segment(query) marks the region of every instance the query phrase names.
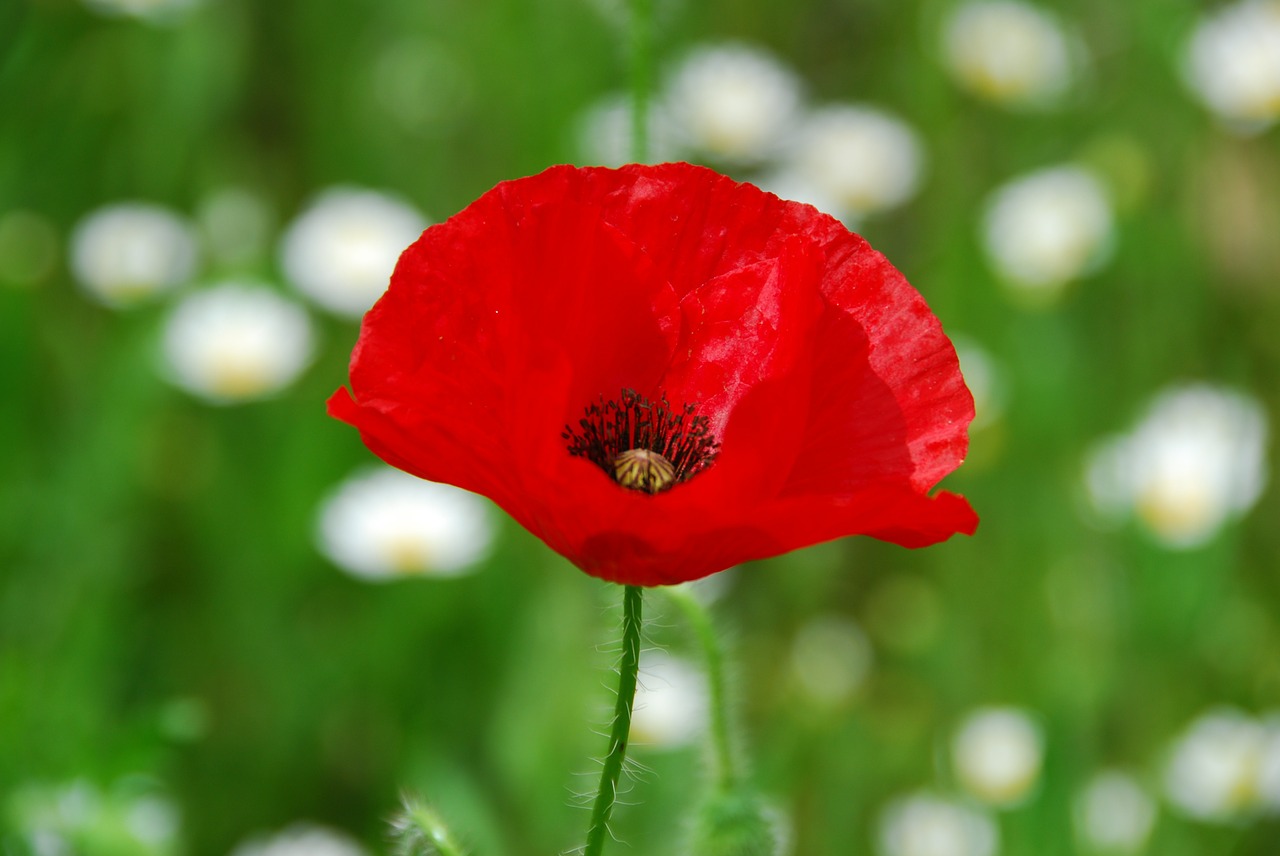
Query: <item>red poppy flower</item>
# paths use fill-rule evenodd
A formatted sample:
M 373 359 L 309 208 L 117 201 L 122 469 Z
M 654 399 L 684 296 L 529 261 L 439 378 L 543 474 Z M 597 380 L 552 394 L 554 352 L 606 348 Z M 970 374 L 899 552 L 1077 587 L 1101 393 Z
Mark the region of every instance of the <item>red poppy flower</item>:
M 915 548 L 975 530 L 978 519 L 963 497 L 929 490 L 964 459 L 973 406 L 950 342 L 921 297 L 883 256 L 827 215 L 693 165 L 669 164 L 616 169 L 559 167 L 497 186 L 447 222 L 431 227 L 401 256 L 385 295 L 366 316 L 351 364 L 351 394 L 342 388 L 329 401 L 329 413 L 357 427 L 369 448 L 389 463 L 425 479 L 446 482 L 488 496 L 549 546 L 592 575 L 626 584 L 657 585 L 696 579 L 739 563 L 848 535 L 863 534 Z

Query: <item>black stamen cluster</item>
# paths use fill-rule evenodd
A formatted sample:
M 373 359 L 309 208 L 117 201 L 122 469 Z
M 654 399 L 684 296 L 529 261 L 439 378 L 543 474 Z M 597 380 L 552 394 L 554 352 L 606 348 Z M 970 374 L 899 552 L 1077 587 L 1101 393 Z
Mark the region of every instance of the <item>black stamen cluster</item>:
M 570 455 L 587 458 L 616 479 L 614 460 L 627 450 L 646 449 L 661 455 L 671 463 L 677 483 L 687 480 L 708 467 L 715 459 L 719 444 L 710 433 L 708 418 L 696 415 L 694 404 L 687 404 L 676 414 L 665 396 L 655 403 L 631 389 L 623 389 L 619 400 L 605 400 L 602 395 L 599 402 L 588 406 L 576 429 L 567 425 L 561 436 L 567 441 Z

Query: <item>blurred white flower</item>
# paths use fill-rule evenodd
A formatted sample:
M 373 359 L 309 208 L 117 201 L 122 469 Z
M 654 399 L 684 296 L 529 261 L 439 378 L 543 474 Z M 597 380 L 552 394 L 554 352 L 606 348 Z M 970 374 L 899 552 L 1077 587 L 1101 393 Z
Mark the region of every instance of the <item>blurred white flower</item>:
M 862 685 L 872 665 L 872 649 L 864 633 L 852 620 L 841 616 L 830 615 L 812 619 L 799 629 L 791 647 L 791 670 L 799 689 L 805 696 L 823 706 L 837 706 L 850 700 Z
M 75 856 L 72 846 L 63 835 L 52 830 L 42 828 L 30 831 L 27 836 L 27 843 L 33 856 Z
M 0 285 L 32 286 L 46 278 L 53 270 L 58 254 L 58 238 L 52 225 L 46 218 L 34 212 L 21 209 L 13 209 L 0 214 Z
M 1105 771 L 1094 776 L 1079 795 L 1075 811 L 1077 833 L 1080 839 L 1089 849 L 1113 853 L 1131 853 L 1139 851 L 1146 843 L 1155 822 L 1156 808 L 1153 800 L 1131 776 L 1117 771 Z
M 1165 773 L 1165 788 L 1170 801 L 1185 813 L 1199 820 L 1227 823 L 1256 810 L 1261 802 L 1260 784 L 1264 755 L 1268 741 L 1268 730 L 1255 719 L 1237 710 L 1220 707 L 1197 718 L 1175 742 Z
M 1043 758 L 1043 737 L 1039 726 L 1024 712 L 1015 708 L 993 708 L 978 709 L 967 717 L 954 735 L 951 746 L 954 771 L 961 785 L 973 796 L 991 805 L 1003 807 L 1017 804 L 1028 796 L 1038 781 Z
M 665 748 L 674 748 L 689 744 L 703 732 L 708 714 L 708 692 L 703 672 L 691 663 L 660 650 L 647 650 L 641 653 L 639 682 L 636 691 L 630 737 L 634 744 Z
M 341 483 L 323 500 L 318 517 L 317 540 L 319 548 L 332 562 L 360 579 L 379 581 L 405 576 L 453 577 L 465 574 L 489 554 L 496 531 L 487 501 L 472 493 L 449 485 L 426 481 L 388 466 L 361 471 Z
M 895 800 L 883 810 L 879 823 L 879 853 L 883 856 L 994 856 L 998 847 L 998 829 L 988 816 L 957 801 L 924 792 L 920 792 Z
M 773 154 L 796 118 L 801 102 L 801 86 L 797 76 L 774 57 L 757 48 L 739 44 L 698 47 L 685 57 L 668 80 L 663 101 L 669 110 L 676 129 L 690 149 L 718 161 L 735 164 L 755 164 Z
M 776 195 L 782 199 L 807 204 L 833 217 L 846 221 L 846 225 L 851 225 L 852 218 L 847 217 L 846 207 L 830 190 L 791 167 L 786 167 L 752 180 L 760 188 Z
M 86 6 L 97 13 L 110 17 L 130 17 L 159 23 L 170 22 L 176 20 L 200 4 L 203 0 L 84 0 Z
M 83 779 L 53 785 L 27 784 L 6 795 L 0 809 L 13 824 L 12 829 L 24 838 L 33 856 L 75 856 L 82 853 L 128 853 L 140 856 L 163 856 L 176 852 L 180 827 L 179 812 L 171 800 L 147 788 L 145 777 L 128 777 L 106 791 Z
M 170 289 L 186 282 L 192 276 L 196 260 L 196 242 L 188 223 L 174 212 L 162 206 L 138 202 L 123 202 L 99 208 L 82 219 L 72 233 L 70 251 L 72 271 L 85 291 L 99 301 L 110 306 L 121 307 L 136 303 L 156 293 Z
M 579 118 L 577 124 L 577 148 L 586 163 L 614 167 L 633 162 L 631 151 L 632 111 L 630 98 L 614 94 L 589 107 Z M 664 104 L 654 102 L 647 111 L 648 153 L 647 163 L 661 163 L 676 159 L 680 152 L 673 120 Z
M 360 318 L 385 291 L 399 254 L 417 239 L 428 223 L 421 213 L 404 201 L 379 192 L 351 187 L 333 187 L 323 192 L 288 226 L 281 243 L 281 264 L 289 281 L 322 307 L 338 315 L 353 318 Z
M 964 380 L 974 398 L 975 417 L 970 430 L 981 428 L 998 420 L 1004 410 L 1005 385 L 1002 374 L 993 357 L 976 341 L 960 335 L 952 335 Z
M 1104 516 L 1118 520 L 1132 513 L 1167 547 L 1182 549 L 1196 547 L 1212 539 L 1227 521 L 1241 516 L 1258 500 L 1267 479 L 1266 447 L 1268 430 L 1266 416 L 1257 401 L 1236 392 L 1204 384 L 1168 389 L 1155 398 L 1138 425 L 1130 433 L 1103 441 L 1090 453 L 1086 466 L 1086 488 L 1095 507 Z
M 1259 767 L 1259 796 L 1262 807 L 1272 814 L 1280 813 L 1280 713 L 1273 713 L 1264 719 L 1263 724 L 1267 734 Z
M 311 323 L 306 311 L 263 284 L 233 281 L 196 291 L 184 298 L 170 313 L 163 332 L 163 355 L 167 376 L 182 388 L 215 404 L 230 404 L 269 396 L 291 383 L 311 361 L 314 347 Z
M 1026 295 L 1047 298 L 1055 297 L 1065 284 L 1097 269 L 1108 259 L 1113 241 L 1113 213 L 1107 193 L 1100 181 L 1090 172 L 1072 166 L 1060 166 L 1026 175 L 999 188 L 989 200 L 984 221 L 985 246 L 992 265 L 1010 284 Z
M 901 205 L 915 193 L 920 182 L 923 163 L 922 149 L 915 132 L 899 119 L 881 111 L 867 107 L 845 105 L 824 108 L 809 115 L 800 125 L 788 149 L 781 173 L 795 176 L 795 180 L 823 190 L 840 210 L 827 212 L 846 220 L 855 220 Z
M 669 587 L 674 590 L 683 590 L 705 607 L 709 607 L 723 598 L 732 588 L 740 574 L 740 566 L 734 566 L 706 577 L 677 584 Z
M 1280 0 L 1244 0 L 1233 4 L 1216 8 L 1201 19 L 1191 36 L 1184 59 L 1184 74 L 1189 85 L 1205 104 L 1230 127 L 1245 132 L 1263 130 L 1280 118 Z
M 1060 23 L 1047 12 L 1030 4 L 1011 0 L 980 0 L 959 6 L 948 17 L 943 30 L 943 50 L 948 69 L 961 87 L 983 98 L 1008 105 L 1038 105 L 1052 101 L 1068 88 L 1072 75 L 1072 48 Z
M 177 838 L 180 828 L 180 816 L 176 807 L 170 800 L 156 795 L 145 795 L 136 798 L 126 808 L 124 814 L 124 825 L 135 839 L 155 847 L 161 847 Z
M 341 832 L 309 824 L 297 824 L 270 836 L 259 836 L 249 840 L 236 847 L 230 856 L 367 856 L 367 852 L 353 839 Z
M 201 202 L 197 211 L 197 218 L 210 255 L 220 263 L 231 265 L 241 265 L 255 261 L 265 254 L 274 219 L 271 210 L 261 196 L 245 188 L 227 187 L 212 193 Z

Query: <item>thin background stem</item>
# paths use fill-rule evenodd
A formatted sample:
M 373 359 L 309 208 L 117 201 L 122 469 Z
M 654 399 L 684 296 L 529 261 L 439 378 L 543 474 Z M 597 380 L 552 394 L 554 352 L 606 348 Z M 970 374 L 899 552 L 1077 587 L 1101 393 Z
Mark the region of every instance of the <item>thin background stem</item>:
M 626 753 L 638 674 L 641 635 L 642 587 L 626 585 L 624 595 L 622 647 L 619 666 L 619 682 L 614 715 L 609 738 L 609 749 L 603 763 L 600 782 L 594 803 L 583 856 L 600 856 L 608 830 L 608 824 L 617 796 L 617 786 Z
M 738 773 L 734 759 L 729 722 L 723 649 L 708 610 L 692 593 L 682 587 L 667 587 L 664 592 L 682 611 L 695 632 L 703 652 L 706 670 L 709 700 L 709 722 L 716 778 L 721 789 L 727 792 L 736 787 Z

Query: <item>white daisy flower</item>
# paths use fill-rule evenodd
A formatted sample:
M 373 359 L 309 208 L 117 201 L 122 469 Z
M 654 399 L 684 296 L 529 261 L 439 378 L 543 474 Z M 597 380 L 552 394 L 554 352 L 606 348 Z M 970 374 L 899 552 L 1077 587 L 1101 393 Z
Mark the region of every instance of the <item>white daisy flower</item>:
M 822 212 L 845 222 L 852 229 L 857 223 L 848 215 L 847 206 L 828 188 L 819 184 L 793 167 L 787 166 L 751 181 L 760 188 L 786 200 L 810 205 Z
M 345 833 L 310 824 L 297 824 L 272 835 L 257 836 L 237 846 L 230 856 L 367 856 L 367 851 Z
M 1026 175 L 999 188 L 989 200 L 984 221 L 985 246 L 992 266 L 1018 292 L 1031 297 L 1053 298 L 1067 283 L 1094 271 L 1108 259 L 1113 241 L 1113 217 L 1111 204 L 1104 186 L 1092 173 L 1072 166 L 1060 166 Z
M 1263 725 L 1267 733 L 1259 766 L 1258 785 L 1260 803 L 1264 810 L 1272 814 L 1280 813 L 1280 712 L 1274 712 L 1264 718 Z
M 634 162 L 632 155 L 632 107 L 630 97 L 615 94 L 590 106 L 577 121 L 577 148 L 586 163 L 614 167 Z M 647 123 L 649 163 L 661 163 L 677 159 L 680 154 L 676 131 L 671 116 L 663 103 L 651 103 L 646 113 Z
M 975 341 L 963 336 L 957 335 L 952 337 L 964 379 L 974 398 L 975 414 L 970 430 L 976 430 L 998 421 L 1003 412 L 1006 387 L 1002 369 L 988 351 Z
M 75 856 L 82 853 L 125 852 L 139 856 L 162 856 L 176 852 L 181 824 L 179 812 L 173 802 L 161 794 L 139 789 L 140 779 L 126 780 L 106 791 L 83 778 L 71 782 L 52 785 L 34 783 L 20 786 L 8 795 L 3 805 L 11 831 L 22 837 L 33 856 Z
M 998 830 L 990 817 L 957 801 L 925 792 L 919 792 L 896 800 L 888 805 L 880 816 L 878 832 L 878 852 L 883 856 L 994 856 L 998 848 Z
M 789 147 L 781 172 L 811 187 L 821 188 L 839 211 L 827 211 L 842 219 L 854 221 L 902 205 L 914 195 L 920 182 L 923 166 L 923 151 L 916 132 L 896 117 L 870 107 L 846 105 L 829 107 L 813 112 L 799 126 Z
M 708 690 L 703 672 L 690 662 L 660 650 L 648 650 L 641 653 L 639 682 L 636 691 L 630 737 L 634 744 L 662 748 L 672 748 L 688 745 L 703 733 L 708 714 Z
M 1073 71 L 1072 45 L 1058 20 L 1047 12 L 1033 5 L 1013 0 L 981 0 L 960 5 L 948 16 L 943 29 L 943 52 L 947 67 L 958 84 L 970 92 L 991 101 L 1012 106 L 1043 105 L 1061 96 L 1070 85 Z
M 143 795 L 133 799 L 124 811 L 124 826 L 136 840 L 157 848 L 164 848 L 178 839 L 181 824 L 180 815 L 175 805 L 168 799 L 154 795 Z
M 330 312 L 350 318 L 360 318 L 385 291 L 399 255 L 418 238 L 428 224 L 424 216 L 408 203 L 386 194 L 353 187 L 333 187 L 321 193 L 288 227 L 282 239 L 280 251 L 282 267 L 289 281 L 308 297 Z
M 451 577 L 467 574 L 489 554 L 496 531 L 488 503 L 473 493 L 451 486 L 422 480 L 389 466 L 359 472 L 336 487 L 324 500 L 319 511 L 316 537 L 320 551 L 338 566 L 359 578 L 377 582 L 407 576 Z
M 1255 719 L 1237 710 L 1220 707 L 1197 718 L 1175 742 L 1165 773 L 1165 788 L 1170 801 L 1183 812 L 1196 819 L 1213 822 L 1230 822 L 1255 811 L 1261 803 L 1261 774 L 1269 735 L 1267 729 Z
M 975 711 L 966 718 L 953 737 L 951 748 L 954 771 L 961 785 L 974 797 L 994 806 L 1005 807 L 1020 803 L 1028 797 L 1038 782 L 1044 753 L 1042 732 L 1037 724 L 1024 712 L 1015 708 L 984 708 Z
M 1219 7 L 1204 15 L 1194 30 L 1187 45 L 1183 64 L 1185 80 L 1196 95 L 1229 127 L 1246 133 L 1263 130 L 1280 118 L 1280 0 L 1245 0 Z
M 1081 792 L 1076 804 L 1076 828 L 1079 839 L 1090 849 L 1110 853 L 1134 853 L 1142 849 L 1149 837 L 1156 818 L 1155 802 L 1131 776 L 1117 771 L 1105 771 L 1094 776 Z
M 795 120 L 801 103 L 801 84 L 796 74 L 766 52 L 746 45 L 727 44 L 699 47 L 687 55 L 668 80 L 663 101 L 669 110 L 675 128 L 690 149 L 714 160 L 732 164 L 755 164 L 772 155 Z
M 165 23 L 174 22 L 201 4 L 202 0 L 84 0 L 86 6 L 97 13 L 107 17 L 129 17 L 156 23 Z
M 741 566 L 733 566 L 721 572 L 705 577 L 673 585 L 668 588 L 674 591 L 683 591 L 706 608 L 719 601 L 731 590 L 741 572 Z
M 187 222 L 168 208 L 143 202 L 122 202 L 100 208 L 86 216 L 74 229 L 70 243 L 70 264 L 77 281 L 88 294 L 100 302 L 113 307 L 125 307 L 187 282 L 194 272 L 197 251 L 195 238 Z
M 1228 521 L 1240 517 L 1253 506 L 1265 487 L 1267 476 L 1266 448 L 1268 430 L 1266 416 L 1257 401 L 1236 392 L 1204 384 L 1169 389 L 1157 396 L 1132 432 L 1105 440 L 1090 453 L 1086 466 L 1086 487 L 1095 508 L 1105 517 L 1118 521 L 1133 513 L 1163 545 L 1177 549 L 1193 548 L 1211 540 Z
M 163 353 L 165 373 L 180 387 L 215 404 L 236 403 L 270 396 L 294 381 L 311 360 L 314 348 L 311 322 L 304 309 L 262 284 L 232 281 L 190 293 L 170 313 L 163 332 Z

